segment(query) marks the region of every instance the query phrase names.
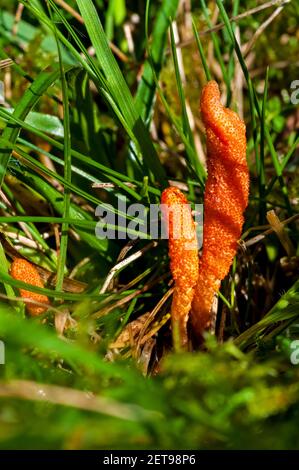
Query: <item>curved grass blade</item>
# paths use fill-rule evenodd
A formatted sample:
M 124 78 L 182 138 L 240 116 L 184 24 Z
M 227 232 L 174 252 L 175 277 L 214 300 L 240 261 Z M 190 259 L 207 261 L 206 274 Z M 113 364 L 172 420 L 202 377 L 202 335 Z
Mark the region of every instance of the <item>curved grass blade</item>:
M 195 148 L 193 135 L 191 129 L 188 115 L 187 111 L 185 95 L 183 85 L 180 74 L 176 47 L 173 28 L 172 24 L 170 22 L 170 31 L 171 47 L 174 66 L 177 88 L 181 107 L 182 115 L 181 122 L 182 120 L 182 130 L 186 140 L 189 143 L 186 147 L 186 151 L 189 159 L 199 178 L 200 179 L 204 178 L 205 171 L 199 159 Z
M 6 341 L 12 344 L 31 349 L 38 348 L 42 353 L 53 357 L 53 351 L 67 362 L 73 362 L 89 373 L 95 373 L 109 377 L 118 377 L 125 381 L 133 381 L 137 379 L 137 373 L 131 368 L 126 368 L 121 364 L 104 362 L 98 354 L 84 347 L 77 342 L 68 342 L 64 341 L 57 336 L 56 332 L 45 327 L 45 325 L 41 325 L 36 322 L 25 321 L 20 318 L 13 315 L 13 311 L 9 309 L 7 305 L 0 303 L 0 335 Z
M 94 222 L 92 216 L 74 203 L 71 203 L 70 208 L 70 216 L 73 220 L 77 220 L 81 222 L 87 222 L 84 228 L 76 230 L 81 239 L 87 243 L 92 248 L 101 254 L 106 253 L 107 259 L 111 260 L 111 258 L 107 251 L 112 242 L 105 239 L 101 239 L 97 238 L 92 224 L 88 230 L 88 223 Z M 60 192 L 56 189 L 47 181 L 43 179 L 34 173 L 22 168 L 15 168 L 20 174 L 20 178 L 30 185 L 49 201 L 49 202 L 57 213 L 61 215 L 63 214 L 63 198 Z M 33 221 L 36 219 L 28 219 L 24 216 L 22 216 L 19 221 Z M 61 223 L 65 222 L 69 223 L 67 219 L 62 218 L 56 223 Z M 50 217 L 45 217 L 43 221 L 51 223 L 52 222 Z M 9 221 L 13 221 L 13 217 L 9 217 Z M 55 174 L 55 175 L 57 179 L 57 174 Z
M 257 172 L 260 179 L 260 161 L 258 157 L 258 142 L 257 137 L 256 112 L 260 120 L 262 119 L 262 112 L 254 87 L 241 51 L 225 8 L 221 0 L 216 0 L 217 5 L 231 41 L 236 53 L 245 78 L 248 86 L 252 125 L 253 129 L 253 135 L 255 148 Z M 282 194 L 286 205 L 289 217 L 293 215 L 293 210 L 291 206 L 288 194 L 288 189 L 284 180 L 281 165 L 276 151 L 268 128 L 266 124 L 264 124 L 264 128 L 265 138 L 267 142 L 274 167 L 281 189 Z
M 197 46 L 201 59 L 207 81 L 213 80 L 212 79 L 211 73 L 210 71 L 206 60 L 205 55 L 201 41 L 195 24 L 194 19 L 192 16 L 192 25 L 193 31 Z
M 219 63 L 222 73 L 227 89 L 228 91 L 230 87 L 230 84 L 228 80 L 228 76 L 227 71 L 225 66 L 220 48 L 220 41 L 217 35 L 213 32 L 211 32 L 211 36 L 215 52 L 215 54 Z M 209 11 L 206 4 L 205 0 L 200 0 L 201 7 L 209 28 L 212 28 L 212 23 L 210 19 Z
M 152 39 L 150 49 L 150 57 L 144 64 L 143 72 L 137 91 L 135 98 L 135 102 L 138 110 L 144 122 L 148 125 L 151 119 L 151 117 L 156 89 L 156 82 L 153 71 L 154 70 L 156 78 L 159 78 L 160 72 L 162 67 L 169 23 L 169 18 L 175 18 L 178 6 L 178 0 L 163 0 L 162 4 L 157 14 L 157 17 L 152 32 Z M 148 13 L 150 1 L 148 0 L 146 10 Z M 148 34 L 146 34 L 146 41 L 148 41 Z M 147 18 L 146 20 L 146 26 L 148 23 Z
M 62 88 L 63 114 L 64 144 L 64 178 L 67 183 L 71 184 L 72 176 L 71 144 L 70 119 L 68 89 L 64 66 L 62 60 L 62 55 L 59 41 L 57 35 L 57 28 L 55 27 L 54 33 L 57 46 L 58 55 L 59 61 L 60 77 Z M 61 291 L 63 285 L 66 262 L 68 242 L 69 223 L 63 223 L 61 227 L 61 234 L 59 252 L 57 264 L 57 273 L 55 291 Z M 62 214 L 63 218 L 68 218 L 70 211 L 70 199 L 71 195 L 70 190 L 67 186 L 64 186 L 63 200 L 63 212 Z M 49 5 L 49 10 L 51 18 L 54 23 L 51 9 Z
M 287 327 L 291 321 L 292 322 L 296 321 L 299 317 L 299 279 L 294 284 L 281 298 L 267 314 L 264 318 L 244 332 L 234 340 L 235 344 L 242 348 L 242 349 L 255 347 L 259 341 L 266 340 L 267 335 L 266 334 L 268 328 L 272 329 L 278 325 L 283 327 L 283 323 Z M 281 333 L 281 327 L 277 332 Z
M 41 72 L 27 90 L 17 105 L 12 115 L 20 120 L 24 120 L 40 98 L 58 78 L 60 73 L 58 68 L 51 72 L 53 67 L 49 68 Z M 11 153 L 11 150 L 4 145 L 0 146 L 0 187 L 1 187 L 5 174 Z M 13 144 L 15 143 L 20 131 L 20 127 L 8 122 L 2 134 L 3 139 L 9 141 Z
M 138 187 L 142 187 L 144 182 L 137 181 L 131 177 L 118 172 L 100 163 L 95 161 L 86 155 L 71 148 L 71 155 L 78 160 L 85 163 L 89 166 L 98 170 L 106 176 L 109 179 L 121 187 L 133 196 L 129 188 L 121 182 L 129 182 L 134 184 Z M 30 125 L 26 122 L 22 121 L 14 116 L 9 114 L 6 110 L 0 108 L 0 116 L 6 120 L 16 123 L 22 128 L 34 134 L 50 144 L 62 152 L 64 148 L 64 145 L 43 132 Z M 148 191 L 159 197 L 161 193 L 160 190 L 152 186 L 148 186 Z M 138 195 L 135 191 L 134 197 L 138 200 Z M 48 157 L 53 158 L 50 153 Z M 45 153 L 41 148 L 40 151 Z M 59 163 L 63 165 L 63 162 Z
M 95 49 L 96 55 L 99 61 L 102 73 L 104 73 L 106 86 L 112 98 L 119 108 L 123 116 L 138 142 L 145 164 L 153 174 L 155 179 L 164 180 L 166 176 L 150 137 L 147 129 L 139 114 L 127 84 L 111 51 L 101 23 L 96 10 L 91 0 L 76 0 L 81 14 L 84 19 L 87 30 L 91 41 Z

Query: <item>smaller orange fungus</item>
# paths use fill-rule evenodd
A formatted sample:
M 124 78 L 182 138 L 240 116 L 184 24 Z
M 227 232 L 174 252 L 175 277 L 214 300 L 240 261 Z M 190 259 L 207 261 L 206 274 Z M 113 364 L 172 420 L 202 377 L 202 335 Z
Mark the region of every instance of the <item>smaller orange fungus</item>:
M 198 276 L 198 246 L 195 226 L 190 207 L 186 198 L 178 188 L 170 187 L 163 191 L 161 200 L 162 206 L 162 212 L 167 224 L 168 231 L 170 266 L 174 282 L 174 290 L 171 311 L 173 336 L 174 344 L 176 349 L 185 348 L 188 342 L 187 329 L 187 323 L 194 293 L 194 289 Z
M 11 276 L 15 279 L 32 285 L 40 288 L 44 287 L 43 283 L 39 274 L 36 268 L 31 263 L 24 259 L 20 258 L 16 258 L 12 263 L 10 268 L 10 272 Z M 24 289 L 20 289 L 20 293 L 21 297 L 30 299 L 33 301 L 38 302 L 49 305 L 50 303 L 48 297 L 44 295 L 37 293 L 32 292 Z M 43 313 L 47 310 L 47 306 L 40 306 L 33 303 L 27 302 L 26 306 L 28 313 L 32 316 L 37 316 Z

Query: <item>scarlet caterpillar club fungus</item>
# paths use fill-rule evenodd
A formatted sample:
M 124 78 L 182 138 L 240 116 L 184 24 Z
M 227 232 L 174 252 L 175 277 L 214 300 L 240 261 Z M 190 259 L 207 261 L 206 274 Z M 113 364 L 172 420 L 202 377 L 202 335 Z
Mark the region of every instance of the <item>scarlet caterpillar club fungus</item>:
M 179 189 L 174 187 L 169 187 L 163 191 L 161 199 L 163 216 L 167 223 L 169 244 L 170 267 L 174 281 L 174 287 L 173 298 L 171 307 L 172 329 L 173 338 L 175 349 L 186 348 L 188 340 L 187 331 L 187 324 L 192 301 L 194 293 L 194 289 L 198 276 L 198 246 L 195 225 L 187 199 Z
M 10 269 L 10 273 L 13 278 L 24 282 L 40 288 L 44 287 L 43 283 L 39 274 L 36 268 L 31 263 L 24 259 L 20 258 L 16 258 L 12 263 Z M 22 289 L 20 289 L 20 294 L 22 298 L 27 298 L 33 301 L 38 302 L 49 305 L 49 300 L 47 296 Z M 33 303 L 27 302 L 26 306 L 28 313 L 32 316 L 37 316 L 43 313 L 47 310 L 47 306 L 40 306 Z
M 206 129 L 207 147 L 207 166 L 208 176 L 205 188 L 204 201 L 203 250 L 199 265 L 199 272 L 192 305 L 192 324 L 195 332 L 199 335 L 210 326 L 211 320 L 210 311 L 214 295 L 219 289 L 221 282 L 228 273 L 236 252 L 244 220 L 243 213 L 248 203 L 249 185 L 249 175 L 246 158 L 246 129 L 243 120 L 234 112 L 221 104 L 219 88 L 215 81 L 209 81 L 202 91 L 200 106 L 203 120 Z

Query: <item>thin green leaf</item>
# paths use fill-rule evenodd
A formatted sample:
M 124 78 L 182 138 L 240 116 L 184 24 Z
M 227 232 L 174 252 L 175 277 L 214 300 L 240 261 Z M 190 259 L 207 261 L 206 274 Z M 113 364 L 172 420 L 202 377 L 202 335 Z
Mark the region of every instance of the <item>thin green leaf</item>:
M 167 32 L 169 24 L 169 18 L 175 18 L 179 0 L 163 0 L 158 12 L 152 32 L 152 38 L 150 46 L 149 44 L 148 23 L 148 17 L 150 4 L 150 0 L 147 0 L 146 5 L 146 16 L 145 20 L 147 48 L 148 52 L 150 50 L 149 58 L 145 61 L 142 76 L 139 83 L 135 99 L 135 104 L 142 118 L 148 125 L 151 119 L 156 89 L 156 83 L 155 76 L 158 80 L 164 59 L 165 46 L 167 42 Z
M 289 325 L 290 321 L 296 321 L 299 316 L 299 279 L 294 284 L 281 298 L 268 313 L 264 318 L 249 328 L 247 330 L 234 340 L 235 344 L 242 348 L 242 349 L 256 346 L 257 342 L 261 340 L 265 335 L 267 329 L 272 328 L 284 322 L 285 328 Z
M 59 60 L 60 76 L 62 88 L 63 112 L 64 143 L 64 178 L 67 183 L 71 185 L 72 173 L 71 146 L 70 117 L 69 108 L 68 89 L 62 57 L 60 45 L 57 35 L 57 30 L 55 27 L 55 38 L 57 45 L 58 54 Z M 61 234 L 58 260 L 57 265 L 56 285 L 54 290 L 61 291 L 63 284 L 67 253 L 68 241 L 68 235 L 69 227 L 68 223 L 63 223 L 61 227 Z M 64 186 L 64 190 L 63 197 L 64 199 L 62 217 L 67 218 L 69 217 L 70 209 L 70 191 L 68 187 Z M 49 8 L 52 21 L 53 19 L 51 9 Z
M 192 18 L 192 24 L 193 32 L 196 42 L 197 46 L 201 59 L 202 64 L 205 72 L 205 74 L 207 81 L 213 80 L 206 60 L 205 55 L 201 41 L 195 24 L 193 16 Z
M 248 86 L 251 117 L 255 150 L 257 172 L 260 179 L 260 161 L 258 157 L 258 142 L 257 135 L 256 116 L 255 111 L 261 120 L 261 111 L 259 103 L 245 62 L 240 48 L 236 39 L 228 16 L 221 0 L 216 0 L 217 5 L 235 50 Z M 283 178 L 282 171 L 280 164 L 279 159 L 274 147 L 273 142 L 266 124 L 264 126 L 265 136 L 272 159 L 273 165 L 277 175 L 281 188 L 282 194 L 284 198 L 288 213 L 291 217 L 293 213 L 288 195 L 288 190 Z
M 124 118 L 137 140 L 146 165 L 157 179 L 165 180 L 165 172 L 159 160 L 148 132 L 137 110 L 127 84 L 111 51 L 101 23 L 96 10 L 91 0 L 76 0 L 81 14 L 84 19 L 86 27 L 95 50 L 101 69 L 105 76 L 105 81 L 107 88 L 113 99 L 119 108 Z
M 52 70 L 52 65 L 50 72 L 50 68 L 40 73 L 34 82 L 32 83 L 18 103 L 13 113 L 13 117 L 24 120 L 43 94 L 59 77 L 59 69 Z M 11 151 L 11 150 L 2 145 L 0 148 L 0 187 L 1 187 L 5 174 Z M 15 143 L 20 131 L 20 127 L 8 123 L 5 128 L 2 134 L 3 139 L 9 141 L 14 144 Z

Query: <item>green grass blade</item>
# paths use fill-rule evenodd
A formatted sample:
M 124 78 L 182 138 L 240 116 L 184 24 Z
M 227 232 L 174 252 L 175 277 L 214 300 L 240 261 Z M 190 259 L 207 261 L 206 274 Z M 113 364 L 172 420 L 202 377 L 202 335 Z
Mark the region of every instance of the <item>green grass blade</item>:
M 165 180 L 165 172 L 160 162 L 148 132 L 139 114 L 127 84 L 111 51 L 101 23 L 96 10 L 91 0 L 76 0 L 81 14 L 84 19 L 86 27 L 93 45 L 102 70 L 105 76 L 106 86 L 114 101 L 119 108 L 123 116 L 138 142 L 145 163 L 156 179 Z
M 181 107 L 182 115 L 182 127 L 184 135 L 188 143 L 188 148 L 191 148 L 193 150 L 189 154 L 192 164 L 196 171 L 197 175 L 202 175 L 202 168 L 199 168 L 202 166 L 196 154 L 194 143 L 193 135 L 191 129 L 187 112 L 186 101 L 185 95 L 180 73 L 176 48 L 173 29 L 171 22 L 170 24 L 170 33 L 171 47 L 174 67 L 177 87 Z
M 182 114 L 182 129 L 185 139 L 188 143 L 186 150 L 191 163 L 198 177 L 200 178 L 204 175 L 204 170 L 196 152 L 193 135 L 191 129 L 187 112 L 186 101 L 184 90 L 181 78 L 180 73 L 177 54 L 173 29 L 171 22 L 170 24 L 170 29 L 171 47 L 174 66 L 177 87 Z
M 85 57 L 83 58 L 80 53 L 58 29 L 57 34 L 59 39 L 64 45 L 69 50 L 88 73 L 100 92 L 104 89 L 108 92 L 117 104 L 123 114 L 128 126 L 129 126 L 137 139 L 139 148 L 144 160 L 145 171 L 150 170 L 154 176 L 153 180 L 157 179 L 165 184 L 165 173 L 144 123 L 138 113 L 132 96 L 126 82 L 110 49 L 102 26 L 94 6 L 90 0 L 80 2 L 79 8 L 82 7 L 82 17 L 86 15 L 85 22 L 92 42 L 96 50 L 98 59 L 100 63 L 100 69 L 90 56 L 78 36 L 52 0 L 49 0 L 52 7 L 76 43 L 78 47 Z M 53 32 L 55 27 L 49 18 L 39 9 L 29 4 L 23 0 L 22 3 L 38 18 L 41 23 L 47 25 Z
M 47 181 L 23 168 L 18 168 L 14 169 L 19 173 L 19 178 L 23 180 L 37 191 L 50 202 L 57 213 L 61 215 L 63 214 L 63 199 L 60 192 L 56 189 Z M 108 249 L 109 244 L 107 239 L 101 240 L 97 238 L 94 232 L 94 228 L 88 230 L 83 228 L 76 230 L 81 239 L 85 242 L 92 248 L 96 250 L 101 254 L 106 253 Z M 82 221 L 91 222 L 92 218 L 90 214 L 85 211 L 75 204 L 71 202 L 70 211 L 70 217 L 75 220 Z M 67 219 L 61 219 L 60 223 L 66 222 L 70 223 Z M 23 215 L 20 219 L 25 221 L 26 219 Z M 73 185 L 70 185 L 70 189 L 72 189 Z M 10 221 L 12 221 L 13 217 L 10 217 Z M 45 218 L 44 222 L 47 222 L 47 218 Z M 50 223 L 50 219 L 48 218 Z
M 62 87 L 63 115 L 64 141 L 64 178 L 67 183 L 71 185 L 72 173 L 71 146 L 70 117 L 69 109 L 68 88 L 61 52 L 59 41 L 57 35 L 57 30 L 55 27 L 55 39 L 57 44 L 58 56 L 59 60 L 60 78 Z M 56 284 L 55 288 L 57 291 L 61 291 L 63 284 L 67 253 L 68 241 L 68 235 L 69 227 L 68 223 L 63 223 L 61 227 L 61 232 L 59 254 L 57 264 L 57 271 Z M 69 218 L 70 208 L 70 189 L 64 185 L 63 202 L 63 207 L 62 218 Z M 54 20 L 50 6 L 49 9 L 52 21 Z
M 230 85 L 233 80 L 234 73 L 235 69 L 235 65 L 234 48 L 232 44 L 230 44 L 228 53 L 229 57 L 227 68 L 227 76 L 228 82 Z M 235 0 L 233 3 L 232 14 L 233 17 L 237 16 L 239 8 L 239 0 Z M 227 90 L 227 94 L 226 107 L 230 107 L 232 95 L 231 85 Z M 232 28 L 234 32 L 235 30 L 235 23 L 232 23 Z
M 0 244 L 0 272 L 2 272 L 7 275 L 8 275 L 8 270 L 9 266 L 6 257 L 5 252 L 3 248 L 1 241 Z M 9 284 L 5 283 L 4 282 L 4 286 L 6 294 L 6 295 L 13 298 L 15 297 L 15 293 L 13 289 Z
M 167 114 L 177 133 L 181 139 L 185 146 L 190 165 L 188 169 L 194 178 L 198 177 L 201 187 L 204 187 L 204 182 L 206 173 L 204 168 L 200 161 L 199 161 L 195 151 L 184 132 L 180 121 L 175 115 L 168 104 L 155 73 L 153 66 L 152 67 L 152 71 L 157 90 L 164 106 Z M 194 161 L 198 161 L 197 166 L 197 172 L 193 164 Z M 149 57 L 149 63 L 152 64 L 152 61 Z M 150 51 L 148 51 L 148 52 L 150 56 Z
M 126 191 L 135 198 L 139 200 L 139 195 L 130 188 L 121 182 L 129 182 L 141 187 L 144 184 L 128 176 L 118 172 L 109 167 L 95 161 L 86 155 L 71 148 L 71 154 L 76 160 L 86 163 L 90 167 L 95 168 L 113 182 L 120 186 L 125 191 Z M 0 108 L 0 116 L 7 121 L 10 121 L 15 123 L 22 128 L 34 134 L 50 144 L 55 148 L 61 151 L 64 151 L 64 145 L 43 132 L 30 125 L 26 122 L 22 121 L 14 116 L 9 114 L 6 110 Z M 153 195 L 159 196 L 162 191 L 149 185 L 148 189 Z M 34 148 L 43 153 L 45 153 L 43 149 Z M 50 158 L 54 159 L 53 155 L 48 154 Z M 63 165 L 61 159 L 58 163 Z M 23 140 L 19 141 L 23 143 Z M 26 142 L 27 146 L 28 142 Z
M 48 168 L 33 157 L 25 152 L 19 147 L 15 145 L 13 147 L 8 141 L 6 146 L 10 146 L 22 157 L 23 163 L 26 162 L 28 167 L 33 169 L 35 172 L 38 168 L 38 173 L 41 173 L 51 178 L 56 180 L 64 186 L 67 190 L 71 191 L 81 197 L 96 205 L 94 206 L 100 205 L 108 210 L 110 210 L 124 218 L 132 220 L 132 216 L 128 216 L 125 212 L 119 211 L 111 206 L 106 204 L 96 197 L 83 190 L 77 185 L 75 185 L 68 180 Z M 11 166 L 15 173 L 19 174 L 20 179 L 28 177 L 33 179 L 36 185 L 41 178 L 34 173 L 26 170 L 12 163 Z M 58 205 L 57 203 L 58 199 L 55 201 L 51 201 L 54 205 L 55 208 L 59 208 L 64 214 L 64 204 L 62 204 L 62 199 L 61 197 Z M 84 210 L 80 209 L 81 214 L 87 214 Z M 2 138 L 0 136 L 0 142 L 2 142 Z M 66 214 L 63 218 L 67 219 Z
M 59 68 L 53 71 L 52 67 L 40 73 L 33 83 L 29 87 L 17 105 L 12 115 L 20 120 L 24 120 L 40 98 L 59 77 Z M 0 151 L 0 187 L 1 187 L 7 167 L 8 162 L 12 151 L 4 146 L 1 146 Z M 8 123 L 5 128 L 2 134 L 3 139 L 15 143 L 20 131 L 20 127 Z
M 293 286 L 287 291 L 262 320 L 252 326 L 234 340 L 235 344 L 242 348 L 242 349 L 256 346 L 259 341 L 264 337 L 267 329 L 273 328 L 278 324 L 284 323 L 286 328 L 289 325 L 290 321 L 296 321 L 299 316 L 299 280 L 297 280 Z
M 262 107 L 261 123 L 260 136 L 260 175 L 259 182 L 260 204 L 260 213 L 259 222 L 262 226 L 265 220 L 266 209 L 265 192 L 265 155 L 265 130 L 266 108 L 267 98 L 268 92 L 268 88 L 269 68 L 267 68 L 264 89 Z
M 103 222 L 76 217 L 72 211 L 71 213 L 71 217 L 67 218 L 43 216 L 10 216 L 6 217 L 0 216 L 0 223 L 4 223 L 27 222 L 57 224 L 67 223 L 76 227 L 80 227 L 75 230 L 87 244 L 99 252 L 100 256 L 104 254 L 100 252 L 104 250 L 108 251 L 105 243 L 101 246 L 94 241 L 104 242 L 106 241 L 95 238 L 93 241 L 91 234 L 84 232 L 82 233 L 83 229 L 95 232 L 94 231 L 97 226 L 104 227 L 128 234 L 135 238 L 140 238 L 140 230 L 136 230 L 113 224 L 107 224 Z M 146 234 L 144 233 L 142 238 L 152 240 L 150 234 Z M 110 261 L 112 260 L 111 256 L 105 254 L 106 258 Z
M 260 179 L 260 161 L 258 155 L 258 141 L 257 136 L 256 113 L 261 120 L 261 109 L 254 89 L 253 84 L 241 51 L 237 41 L 235 37 L 234 32 L 224 6 L 221 0 L 216 0 L 217 5 L 224 23 L 228 32 L 233 46 L 235 50 L 248 86 L 250 107 L 252 125 L 256 159 L 256 164 L 258 176 Z M 288 194 L 288 190 L 282 175 L 282 171 L 278 156 L 275 150 L 272 139 L 266 124 L 264 124 L 264 128 L 265 136 L 269 149 L 276 174 L 281 187 L 282 194 L 287 208 L 288 215 L 291 216 L 293 213 Z
M 192 16 L 192 24 L 193 32 L 196 42 L 197 46 L 201 59 L 207 81 L 213 80 L 206 60 L 205 55 L 201 41 L 195 24 L 194 19 Z
M 284 157 L 281 162 L 281 171 L 283 171 L 290 159 L 293 155 L 296 149 L 298 148 L 299 144 L 299 136 L 297 135 L 294 142 L 289 149 L 287 153 Z M 266 190 L 266 195 L 268 195 L 271 191 L 275 183 L 278 179 L 278 177 L 276 176 L 274 176 L 268 186 Z
M 228 76 L 220 48 L 220 42 L 218 36 L 213 32 L 211 32 L 211 36 L 215 52 L 216 57 L 218 61 L 222 72 L 223 78 L 226 84 L 227 89 L 228 91 L 230 87 L 230 83 L 228 81 Z M 209 11 L 206 4 L 205 0 L 200 0 L 201 7 L 203 12 L 209 28 L 212 28 L 212 24 L 210 18 Z
M 169 24 L 169 18 L 175 18 L 178 5 L 178 0 L 163 0 L 162 4 L 158 12 L 152 32 L 152 37 L 150 48 L 150 57 L 144 64 L 144 69 L 137 91 L 135 99 L 136 106 L 143 120 L 148 124 L 150 121 L 153 108 L 154 100 L 156 89 L 156 84 L 155 75 L 158 79 L 159 77 L 163 62 L 165 47 L 167 40 L 167 32 Z M 145 22 L 147 30 L 148 22 L 148 16 L 150 0 L 147 0 L 146 11 L 147 13 Z M 150 41 L 146 30 L 146 42 Z
M 182 115 L 182 127 L 185 135 L 188 140 L 190 145 L 194 148 L 194 141 L 188 117 L 186 105 L 186 100 L 183 86 L 180 74 L 176 47 L 173 28 L 171 21 L 170 23 L 170 30 L 171 46 L 173 61 L 175 72 L 177 88 L 181 107 Z
M 67 362 L 73 361 L 84 370 L 90 373 L 95 373 L 109 377 L 118 377 L 124 380 L 134 380 L 135 373 L 133 369 L 125 368 L 120 364 L 104 362 L 98 355 L 79 344 L 75 342 L 70 343 L 58 338 L 55 331 L 51 331 L 43 325 L 33 322 L 23 320 L 8 312 L 7 306 L 3 307 L 3 304 L 0 305 L 0 335 L 6 341 L 27 349 L 32 349 L 37 348 L 44 354 L 48 355 L 49 357 L 53 356 L 53 351 Z

